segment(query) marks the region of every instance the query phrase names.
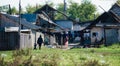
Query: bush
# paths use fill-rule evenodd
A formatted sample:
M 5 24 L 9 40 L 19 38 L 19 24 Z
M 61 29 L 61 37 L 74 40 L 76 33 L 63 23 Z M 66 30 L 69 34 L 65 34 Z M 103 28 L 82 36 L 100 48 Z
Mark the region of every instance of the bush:
M 85 66 L 100 66 L 100 65 L 97 60 L 90 60 L 86 62 L 82 65 Z
M 13 57 L 20 56 L 29 56 L 31 54 L 31 50 L 29 49 L 25 49 L 27 50 L 20 49 L 22 50 L 17 50 L 13 51 Z
M 89 61 L 85 61 L 81 66 L 109 66 L 109 64 L 105 63 L 99 63 L 99 61 L 97 60 L 87 60 Z

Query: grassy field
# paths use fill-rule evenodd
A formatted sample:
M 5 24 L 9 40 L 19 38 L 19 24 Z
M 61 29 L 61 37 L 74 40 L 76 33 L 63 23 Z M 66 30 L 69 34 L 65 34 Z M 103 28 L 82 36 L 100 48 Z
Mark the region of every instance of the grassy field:
M 55 49 L 42 47 L 42 49 L 40 50 L 32 50 L 28 49 L 24 50 L 6 51 L 0 51 L 0 66 L 120 66 L 120 45 L 114 45 L 109 47 L 95 48 L 76 48 L 67 50 L 63 49 Z

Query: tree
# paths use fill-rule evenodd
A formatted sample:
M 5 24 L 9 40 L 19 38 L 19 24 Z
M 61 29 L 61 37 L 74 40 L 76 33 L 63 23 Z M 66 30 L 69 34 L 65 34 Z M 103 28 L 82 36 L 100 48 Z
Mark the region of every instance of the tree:
M 117 0 L 117 4 L 120 5 L 120 0 Z
M 20 12 L 14 7 L 12 7 L 11 10 L 11 14 L 18 14 Z
M 81 22 L 82 21 L 83 22 L 84 21 L 93 20 L 94 19 L 94 15 L 96 11 L 96 9 L 95 5 L 94 5 L 88 0 L 83 0 L 81 4 L 76 3 L 71 0 L 69 2 L 70 5 L 67 7 L 67 14 L 70 18 L 74 19 L 79 18 Z M 63 13 L 64 5 L 65 4 L 59 4 L 57 10 L 62 11 Z M 56 19 L 63 19 L 63 15 L 62 15 L 58 13 L 56 15 Z M 97 13 L 97 15 L 98 15 L 98 14 Z
M 42 7 L 42 5 L 40 5 L 36 4 L 36 6 L 32 6 L 28 4 L 26 8 L 26 13 L 30 13 L 31 14 L 38 9 Z M 48 3 L 48 5 L 53 6 L 53 3 Z
M 30 14 L 34 12 L 37 8 L 42 7 L 39 5 L 40 6 L 35 5 L 37 6 L 32 6 L 28 4 L 28 6 L 26 8 L 26 13 L 30 13 Z
M 15 15 L 18 15 L 19 14 L 19 10 L 18 10 L 14 7 L 11 8 L 11 9 L 7 11 L 7 13 Z M 25 13 L 21 7 L 21 14 Z
M 93 20 L 94 18 L 94 13 L 96 12 L 96 8 L 95 5 L 91 4 L 91 2 L 86 0 L 87 1 L 83 1 L 82 4 L 79 5 L 78 3 L 71 2 L 71 6 L 70 4 L 68 11 L 71 16 L 69 16 L 75 19 L 78 18 L 82 21 L 84 21 Z
M 58 5 L 57 10 L 63 12 L 64 7 L 64 3 L 63 5 L 62 3 Z M 56 13 L 56 15 L 55 19 L 59 20 L 57 19 L 63 19 L 64 18 L 62 14 L 58 13 Z

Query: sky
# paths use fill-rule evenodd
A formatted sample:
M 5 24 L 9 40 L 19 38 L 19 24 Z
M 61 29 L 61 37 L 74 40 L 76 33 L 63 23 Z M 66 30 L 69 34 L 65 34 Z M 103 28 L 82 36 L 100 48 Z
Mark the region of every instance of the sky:
M 105 10 L 108 11 L 111 7 L 117 0 L 89 0 L 98 7 L 97 8 L 97 9 L 99 13 L 103 13 L 104 11 Z M 43 5 L 47 3 L 45 2 L 51 2 L 55 4 L 56 5 L 60 3 L 63 3 L 63 0 L 21 0 L 21 6 L 24 10 L 25 8 L 28 4 L 35 6 L 37 4 Z M 0 0 L 0 6 L 6 5 L 10 4 L 12 8 L 14 5 L 18 10 L 19 6 L 18 8 L 19 4 L 19 0 Z M 81 0 L 72 0 L 72 1 L 80 4 L 81 2 Z M 104 10 L 102 10 L 99 6 L 101 6 Z M 69 0 L 66 0 L 67 3 Z

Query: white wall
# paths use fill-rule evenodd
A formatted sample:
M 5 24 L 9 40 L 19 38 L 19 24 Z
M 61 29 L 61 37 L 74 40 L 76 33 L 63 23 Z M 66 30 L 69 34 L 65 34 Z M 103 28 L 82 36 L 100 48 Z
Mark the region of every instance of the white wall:
M 32 31 L 31 36 L 32 34 L 32 48 L 34 48 L 34 47 L 35 40 L 37 45 L 37 40 L 40 35 L 41 35 L 44 41 L 44 34 L 40 32 Z M 36 34 L 36 39 L 35 36 L 35 32 Z
M 118 40 L 120 43 L 120 28 L 118 31 L 119 37 L 118 35 Z
M 92 34 L 95 32 L 99 33 L 98 34 L 97 39 L 98 41 L 101 40 L 102 37 L 104 37 L 104 32 L 103 28 L 96 27 L 92 29 L 91 30 L 91 40 L 92 44 L 95 40 L 95 39 Z

